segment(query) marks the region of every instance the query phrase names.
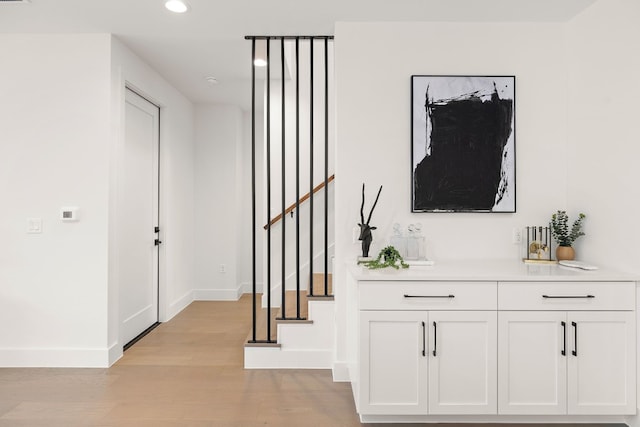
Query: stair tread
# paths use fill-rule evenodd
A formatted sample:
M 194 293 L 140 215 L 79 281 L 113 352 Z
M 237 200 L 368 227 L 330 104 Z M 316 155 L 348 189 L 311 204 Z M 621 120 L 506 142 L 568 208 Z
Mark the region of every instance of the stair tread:
M 299 291 L 300 303 L 300 318 L 308 320 L 308 300 L 323 299 L 327 298 L 332 299 L 332 275 L 328 274 L 328 291 L 329 297 L 324 295 L 324 273 L 314 273 L 312 282 L 312 286 L 314 297 L 309 297 L 309 291 L 305 290 Z M 297 291 L 293 290 L 285 292 L 285 314 L 284 318 L 288 321 L 298 322 L 297 318 L 298 314 L 296 295 Z M 282 318 L 282 312 L 280 311 L 277 316 L 278 318 Z M 301 322 L 309 323 L 302 320 L 298 321 Z
M 259 309 L 257 313 L 256 330 L 256 339 L 257 343 L 251 343 L 253 336 L 252 331 L 249 332 L 245 346 L 250 347 L 279 347 L 280 345 L 276 343 L 277 339 L 277 323 L 302 323 L 306 324 L 313 323 L 311 319 L 308 319 L 308 300 L 333 300 L 332 287 L 332 275 L 328 274 L 328 295 L 325 295 L 324 280 L 324 273 L 314 273 L 312 279 L 311 288 L 313 291 L 313 296 L 309 296 L 309 290 L 303 290 L 299 291 L 300 305 L 300 318 L 305 320 L 297 320 L 298 313 L 296 296 L 297 292 L 294 290 L 285 292 L 285 315 L 283 320 L 281 308 L 275 308 L 271 309 L 271 340 L 274 343 L 266 343 L 260 341 L 267 341 L 266 336 L 267 323 L 266 308 Z M 257 302 L 258 306 L 261 306 L 262 294 L 256 294 Z

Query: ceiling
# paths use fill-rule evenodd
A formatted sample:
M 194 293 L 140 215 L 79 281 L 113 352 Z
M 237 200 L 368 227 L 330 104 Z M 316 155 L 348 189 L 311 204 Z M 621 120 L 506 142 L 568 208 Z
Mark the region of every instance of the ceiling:
M 335 21 L 420 21 L 475 22 L 566 22 L 597 0 L 317 0 L 313 2 L 306 0 L 187 0 L 191 7 L 190 12 L 180 15 L 171 13 L 163 7 L 164 0 L 32 0 L 28 3 L 16 4 L 0 1 L 0 33 L 112 33 L 150 65 L 194 103 L 216 103 L 235 104 L 246 108 L 250 97 L 250 42 L 243 39 L 245 35 L 333 35 Z M 206 82 L 205 76 L 215 76 L 220 83 L 213 85 Z

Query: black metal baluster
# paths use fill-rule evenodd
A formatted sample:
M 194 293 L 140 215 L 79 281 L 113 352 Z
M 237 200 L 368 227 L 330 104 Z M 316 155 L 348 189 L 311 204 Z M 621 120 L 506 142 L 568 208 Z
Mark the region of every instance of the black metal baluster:
M 252 342 L 256 341 L 257 314 L 256 297 L 257 292 L 256 277 L 256 169 L 256 148 L 255 144 L 256 140 L 256 134 L 255 129 L 256 125 L 255 118 L 255 94 L 256 90 L 255 86 L 256 80 L 255 72 L 256 46 L 256 39 L 252 38 L 252 98 L 252 114 L 251 118 L 252 122 L 251 139 L 251 175 L 252 209 L 252 300 L 252 306 L 253 310 L 252 317 Z
M 324 38 L 324 62 L 325 84 L 325 103 L 324 107 L 325 123 L 324 169 L 324 234 L 324 296 L 329 296 L 328 285 L 328 196 L 328 150 L 329 144 L 328 133 L 329 131 L 328 104 L 328 39 Z
M 313 190 L 314 186 L 313 182 L 314 160 L 314 76 L 314 40 L 312 37 L 310 40 L 310 164 L 309 174 L 310 192 L 309 201 L 310 211 L 309 248 L 310 246 L 309 257 L 309 296 L 314 296 L 313 281 L 313 223 L 314 199 Z
M 296 214 L 296 315 L 297 319 L 301 320 L 301 311 L 300 290 L 301 286 L 300 277 L 300 201 L 300 144 L 299 101 L 300 103 L 299 94 L 299 38 L 296 37 L 295 42 L 296 98 L 296 202 L 295 206 Z
M 267 204 L 267 287 L 266 291 L 267 297 L 267 341 L 271 342 L 271 253 L 271 181 L 270 134 L 270 91 L 271 87 L 270 68 L 270 42 L 268 38 L 265 42 L 266 44 L 266 96 L 266 143 L 267 147 L 266 152 L 267 160 L 266 158 Z
M 286 127 L 285 90 L 285 51 L 284 47 L 285 41 L 283 37 L 281 40 L 281 217 L 282 221 L 281 264 L 281 307 L 282 319 L 286 319 L 286 254 L 285 256 L 286 240 L 286 177 L 285 167 L 286 161 Z

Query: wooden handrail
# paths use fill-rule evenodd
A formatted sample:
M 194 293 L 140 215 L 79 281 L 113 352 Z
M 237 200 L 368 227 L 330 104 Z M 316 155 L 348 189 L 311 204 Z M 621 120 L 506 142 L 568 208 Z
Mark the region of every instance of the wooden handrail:
M 282 219 L 283 214 L 281 213 L 275 217 L 267 224 L 263 227 L 265 230 L 271 225 L 273 225 Z M 312 193 L 314 194 L 326 186 L 324 181 L 312 189 Z M 285 215 L 290 213 L 296 208 L 296 202 L 287 208 L 284 213 Z M 304 196 L 300 198 L 298 204 L 301 204 L 309 198 L 311 193 L 309 192 L 304 195 Z M 335 179 L 335 174 L 330 176 L 327 180 L 327 184 L 331 182 Z

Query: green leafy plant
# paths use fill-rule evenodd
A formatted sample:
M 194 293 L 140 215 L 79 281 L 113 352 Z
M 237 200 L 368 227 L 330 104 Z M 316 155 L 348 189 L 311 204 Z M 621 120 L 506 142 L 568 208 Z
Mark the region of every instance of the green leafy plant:
M 551 229 L 553 237 L 559 246 L 572 246 L 573 243 L 578 237 L 586 235 L 582 230 L 582 225 L 583 221 L 587 216 L 581 212 L 577 218 L 569 229 L 569 219 L 566 211 L 558 210 L 557 213 L 553 214 L 551 220 Z
M 376 259 L 369 261 L 359 261 L 358 264 L 362 264 L 371 269 L 379 269 L 387 267 L 391 267 L 396 269 L 403 268 L 407 268 L 410 266 L 405 263 L 402 257 L 395 247 L 391 246 L 387 246 L 381 250 Z

